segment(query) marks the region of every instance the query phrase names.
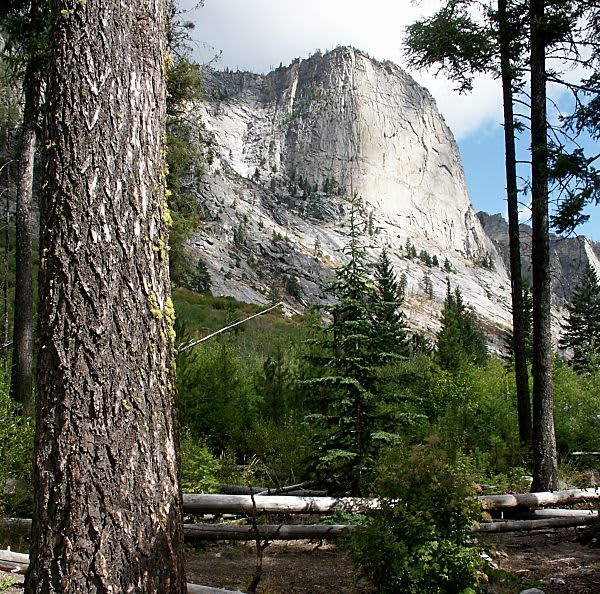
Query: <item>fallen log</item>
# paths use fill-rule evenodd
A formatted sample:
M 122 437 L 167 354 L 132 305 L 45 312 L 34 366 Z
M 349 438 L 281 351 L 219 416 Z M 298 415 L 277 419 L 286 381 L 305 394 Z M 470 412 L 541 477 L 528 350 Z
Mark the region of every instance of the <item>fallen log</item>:
M 187 593 L 190 594 L 242 594 L 244 593 L 238 590 L 234 591 L 219 588 L 215 588 L 207 586 L 188 583 L 187 586 Z
M 322 539 L 337 538 L 348 526 L 351 530 L 354 526 L 340 525 L 265 525 L 257 524 L 261 539 L 280 540 Z M 200 524 L 184 524 L 184 534 L 186 542 L 195 542 L 205 540 L 255 540 L 255 535 L 252 525 Z M 25 536 L 29 536 L 31 528 L 31 519 L 6 519 L 0 518 L 0 528 L 12 533 L 16 533 Z
M 185 542 L 196 542 L 210 540 L 255 540 L 257 536 L 262 540 L 324 540 L 335 539 L 353 530 L 356 526 L 352 525 L 267 525 L 258 524 L 255 529 L 253 525 L 227 525 L 218 524 L 214 525 L 184 525 Z
M 500 513 L 504 514 L 503 519 L 533 519 L 557 517 L 562 518 L 566 517 L 579 518 L 593 517 L 598 518 L 598 510 L 580 509 L 548 509 L 522 510 L 518 509 L 508 510 Z
M 0 518 L 0 532 L 5 531 L 11 534 L 15 534 L 21 536 L 26 537 L 30 536 L 32 521 L 31 519 L 14 518 Z
M 335 510 L 356 512 L 379 508 L 381 502 L 377 499 L 348 497 L 344 498 L 322 497 L 311 496 L 305 497 L 286 495 L 234 495 L 212 494 L 183 494 L 183 507 L 185 512 L 213 514 L 297 514 L 307 513 L 324 514 Z M 477 498 L 486 510 L 501 510 L 519 507 L 532 508 L 596 500 L 600 499 L 600 488 L 587 488 L 552 492 L 497 495 L 484 495 Z
M 574 527 L 595 524 L 598 520 L 597 516 L 591 516 L 584 517 L 565 517 L 545 518 L 529 520 L 500 520 L 492 522 L 481 523 L 472 527 L 470 532 L 498 533 L 496 532 L 530 531 L 551 528 L 559 528 Z
M 4 560 L 0 558 L 0 570 L 6 571 L 11 573 L 20 574 L 25 574 L 28 568 L 28 564 L 23 565 L 23 564 L 13 562 Z
M 8 550 L 0 550 L 0 569 L 14 573 L 23 574 L 26 572 L 29 562 L 29 556 L 26 554 L 19 553 Z
M 251 496 L 245 495 L 196 494 L 183 494 L 184 511 L 198 513 L 229 513 L 250 514 L 254 511 L 259 514 L 272 513 L 284 514 L 297 513 L 328 513 L 334 510 L 351 511 L 364 511 L 368 509 L 376 509 L 381 505 L 378 499 L 361 498 L 305 497 L 254 495 L 255 508 Z M 520 507 L 532 508 L 563 504 L 567 504 L 600 499 L 600 489 L 590 488 L 550 492 L 500 495 L 486 495 L 477 497 L 486 510 L 499 510 Z
M 183 494 L 183 508 L 185 512 L 202 513 L 277 514 L 293 514 L 297 513 L 318 514 L 325 514 L 334 510 L 353 511 L 364 511 L 370 508 L 376 508 L 380 505 L 378 499 L 356 498 L 310 497 L 280 496 L 256 495 L 252 497 L 247 495 L 194 494 Z
M 525 507 L 530 508 L 550 506 L 560 504 L 567 504 L 595 500 L 600 499 L 600 489 L 596 488 L 590 488 L 586 489 L 577 489 L 549 492 L 514 494 L 492 495 L 479 496 L 478 500 L 482 502 L 484 509 L 491 510 L 495 510 L 508 509 L 518 507 Z
M 0 550 L 0 569 L 16 573 L 25 574 L 29 564 L 29 555 L 20 553 L 16 553 L 9 550 Z M 201 585 L 188 583 L 187 588 L 188 594 L 244 594 L 240 591 L 233 591 Z
M 554 517 L 538 517 L 534 515 L 537 519 L 527 520 L 501 520 L 493 522 L 483 522 L 472 527 L 471 532 L 500 532 L 537 530 L 547 528 L 574 527 L 594 524 L 597 520 L 597 515 L 589 514 L 581 515 Z M 262 525 L 258 524 L 259 539 L 272 540 L 320 540 L 335 539 L 354 530 L 356 525 Z M 186 541 L 191 542 L 209 540 L 253 540 L 257 537 L 252 525 L 184 525 Z

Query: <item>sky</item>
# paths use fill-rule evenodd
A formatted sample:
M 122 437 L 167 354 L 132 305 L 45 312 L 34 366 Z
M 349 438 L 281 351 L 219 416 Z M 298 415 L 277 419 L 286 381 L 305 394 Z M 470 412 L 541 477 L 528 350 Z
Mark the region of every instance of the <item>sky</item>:
M 217 69 L 232 68 L 265 74 L 280 64 L 287 65 L 297 57 L 306 58 L 318 49 L 324 52 L 340 45 L 352 45 L 379 60 L 391 60 L 406 70 L 432 93 L 443 116 L 457 140 L 461 153 L 468 189 L 475 209 L 506 215 L 501 90 L 499 81 L 489 76 L 477 76 L 472 92 L 462 95 L 455 91 L 451 82 L 433 72 L 414 72 L 407 68 L 403 45 L 405 27 L 419 18 L 431 15 L 442 3 L 438 0 L 205 0 L 204 6 L 195 8 L 198 0 L 179 0 L 180 9 L 189 10 L 181 18 L 196 23 L 192 33 L 194 58 L 201 63 L 211 63 Z M 591 220 L 577 230 L 596 241 L 600 241 L 600 207 L 587 209 Z M 559 104 L 562 98 L 558 90 L 550 89 L 550 93 Z M 521 142 L 522 159 L 526 159 L 526 142 Z M 526 222 L 528 213 L 525 206 L 522 219 Z

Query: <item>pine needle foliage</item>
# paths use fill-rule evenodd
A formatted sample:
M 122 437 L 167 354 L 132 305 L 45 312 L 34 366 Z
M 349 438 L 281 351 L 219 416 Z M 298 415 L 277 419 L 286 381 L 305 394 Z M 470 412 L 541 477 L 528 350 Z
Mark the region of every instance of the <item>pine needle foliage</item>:
M 437 337 L 437 359 L 441 367 L 448 370 L 456 371 L 470 363 L 480 365 L 486 361 L 486 350 L 483 338 L 476 329 L 474 315 L 465 304 L 459 286 L 452 292 L 450 283 L 448 279 L 446 296 L 441 314 L 442 327 Z
M 593 267 L 588 263 L 585 268 L 581 278 L 574 290 L 570 301 L 567 305 L 568 317 L 563 327 L 563 332 L 560 342 L 561 348 L 569 348 L 573 350 L 572 364 L 575 370 L 581 372 L 591 372 L 598 369 L 600 365 L 600 282 L 597 274 Z
M 359 494 L 381 446 L 396 440 L 396 425 L 380 383 L 379 370 L 399 350 L 393 343 L 394 337 L 403 339 L 403 327 L 391 310 L 399 308 L 399 301 L 393 297 L 398 295 L 398 288 L 389 263 L 380 268 L 380 274 L 385 272 L 385 281 L 380 275 L 378 291 L 374 287 L 371 281 L 372 266 L 368 261 L 361 231 L 364 227 L 365 216 L 360 198 L 354 196 L 351 200 L 346 234 L 347 242 L 343 252 L 346 256 L 346 262 L 336 270 L 336 276 L 327 290 L 336 300 L 327 310 L 333 322 L 320 328 L 315 339 L 310 342 L 307 357 L 313 377 L 304 381 L 309 393 L 309 405 L 316 456 L 315 465 L 318 473 L 332 481 L 337 491 Z
M 410 352 L 407 340 L 406 321 L 405 315 L 399 307 L 404 298 L 402 287 L 396 276 L 387 251 L 383 250 L 374 268 L 374 274 L 375 288 L 372 306 L 374 323 L 377 327 L 377 333 L 381 358 L 391 360 L 408 356 Z

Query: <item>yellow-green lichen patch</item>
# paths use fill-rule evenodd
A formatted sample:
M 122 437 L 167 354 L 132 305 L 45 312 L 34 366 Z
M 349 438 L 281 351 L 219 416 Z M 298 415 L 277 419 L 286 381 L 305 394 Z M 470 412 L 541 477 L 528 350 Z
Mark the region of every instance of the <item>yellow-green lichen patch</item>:
M 163 221 L 167 227 L 168 228 L 172 227 L 173 221 L 169 206 L 168 205 L 166 201 L 165 202 L 163 206 Z
M 165 318 L 168 325 L 168 329 L 169 337 L 172 343 L 174 343 L 176 335 L 174 330 L 175 316 L 175 310 L 173 302 L 169 295 L 166 300 L 164 311 Z
M 159 238 L 156 244 L 152 248 L 155 253 L 158 253 L 161 261 L 165 261 L 168 256 L 169 247 L 165 241 L 161 238 Z
M 163 313 L 161 309 L 159 304 L 158 299 L 155 293 L 151 293 L 149 297 L 149 306 L 150 312 L 153 317 L 158 320 L 163 320 Z

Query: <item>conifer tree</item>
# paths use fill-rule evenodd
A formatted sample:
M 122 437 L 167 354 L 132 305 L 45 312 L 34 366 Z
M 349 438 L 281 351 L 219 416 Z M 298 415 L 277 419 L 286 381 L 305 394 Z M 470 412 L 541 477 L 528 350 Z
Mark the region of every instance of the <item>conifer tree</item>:
M 597 273 L 592 266 L 588 263 L 585 268 L 581 278 L 574 290 L 567 308 L 569 313 L 566 322 L 562 327 L 563 333 L 560 342 L 561 348 L 569 348 L 573 350 L 572 362 L 575 369 L 583 372 L 598 369 L 600 362 L 600 284 Z
M 370 468 L 380 446 L 388 437 L 385 413 L 382 417 L 382 396 L 379 392 L 377 372 L 382 359 L 377 327 L 374 323 L 372 309 L 376 296 L 370 281 L 370 267 L 361 235 L 365 223 L 360 199 L 355 195 L 351 200 L 345 253 L 348 261 L 336 270 L 336 276 L 329 287 L 329 293 L 337 300 L 328 310 L 333 323 L 321 329 L 318 336 L 311 343 L 307 359 L 312 366 L 314 376 L 304 382 L 310 390 L 309 401 L 317 453 L 316 470 L 333 482 L 337 490 L 359 494 L 366 471 Z
M 403 298 L 401 286 L 395 274 L 387 252 L 383 250 L 375 266 L 374 274 L 375 286 L 375 292 L 372 306 L 374 322 L 377 328 L 377 339 L 379 343 L 380 356 L 383 361 L 399 356 L 409 356 L 406 328 L 405 315 L 400 309 Z
M 457 286 L 453 293 L 448 279 L 447 284 L 447 293 L 441 315 L 442 328 L 438 334 L 437 356 L 438 361 L 443 368 L 454 371 L 459 369 L 468 363 L 483 364 L 486 358 L 486 351 L 483 339 L 479 332 L 475 329 L 473 313 L 465 305 L 461 292 Z

